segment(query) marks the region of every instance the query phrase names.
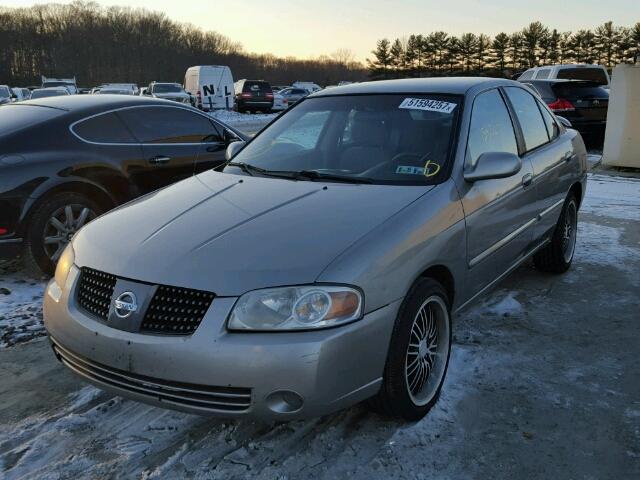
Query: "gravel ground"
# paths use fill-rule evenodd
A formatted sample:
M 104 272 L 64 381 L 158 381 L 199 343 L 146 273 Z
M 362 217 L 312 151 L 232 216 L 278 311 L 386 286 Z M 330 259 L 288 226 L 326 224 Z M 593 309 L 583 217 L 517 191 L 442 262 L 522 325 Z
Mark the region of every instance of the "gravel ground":
M 41 338 L 40 307 L 43 285 L 18 271 L 0 271 L 0 477 L 8 479 L 160 478 L 269 479 L 323 478 L 385 479 L 500 478 L 625 479 L 640 478 L 640 316 L 640 180 L 601 174 L 590 175 L 588 193 L 580 215 L 579 240 L 572 270 L 561 276 L 543 275 L 526 264 L 502 283 L 497 291 L 456 317 L 451 365 L 441 398 L 427 418 L 415 423 L 398 422 L 371 413 L 362 405 L 318 419 L 286 423 L 264 423 L 216 420 L 153 408 L 106 394 L 81 382 L 56 362 L 45 339 Z

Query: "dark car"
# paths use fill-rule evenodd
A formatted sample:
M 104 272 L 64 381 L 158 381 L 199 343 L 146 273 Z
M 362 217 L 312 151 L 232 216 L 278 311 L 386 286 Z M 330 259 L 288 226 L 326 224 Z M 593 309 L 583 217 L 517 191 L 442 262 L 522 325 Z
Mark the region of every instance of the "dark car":
M 601 147 L 603 142 L 606 123 L 609 97 L 609 91 L 598 82 L 577 80 L 556 79 L 554 80 L 528 80 L 522 82 L 536 91 L 554 113 L 563 117 L 570 121 L 573 128 L 580 132 L 588 146 Z
M 262 80 L 248 80 L 244 79 L 235 82 L 234 86 L 236 101 L 236 107 L 239 112 L 254 111 L 270 112 L 273 106 L 274 96 L 273 92 L 269 83 Z
M 242 133 L 215 120 L 194 108 L 168 101 L 134 96 L 71 95 L 17 103 L 0 107 L 0 259 L 12 258 L 22 253 L 28 265 L 51 274 L 60 254 L 77 229 L 93 218 L 122 203 L 223 163 L 226 147 L 231 141 L 247 139 Z

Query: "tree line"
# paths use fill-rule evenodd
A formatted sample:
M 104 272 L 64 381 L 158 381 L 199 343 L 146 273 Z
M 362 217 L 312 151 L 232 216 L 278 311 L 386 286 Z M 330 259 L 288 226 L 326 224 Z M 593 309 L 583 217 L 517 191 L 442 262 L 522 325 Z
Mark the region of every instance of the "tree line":
M 433 32 L 425 35 L 417 34 L 391 41 L 386 38 L 378 40 L 371 59 L 366 59 L 371 78 L 390 78 L 432 75 L 472 75 L 509 76 L 531 67 L 547 64 L 582 63 L 598 63 L 610 68 L 619 63 L 633 62 L 636 55 L 640 54 L 640 21 L 631 27 L 615 26 L 610 20 L 594 29 L 582 29 L 575 32 L 560 32 L 535 21 L 520 31 L 509 34 L 502 32 L 492 38 L 485 34 L 465 33 L 459 36 L 454 36 L 442 31 Z
M 22 8 L 0 8 L 0 83 L 12 86 L 39 85 L 41 75 L 56 77 L 76 77 L 79 86 L 92 86 L 110 82 L 133 82 L 143 85 L 153 80 L 182 82 L 187 68 L 194 65 L 222 64 L 230 66 L 235 79 L 244 78 L 266 79 L 273 84 L 288 84 L 296 80 L 310 80 L 323 84 L 333 84 L 343 80 L 363 80 L 368 72 L 362 63 L 355 61 L 353 53 L 348 50 L 341 50 L 315 59 L 303 60 L 291 57 L 283 58 L 268 54 L 252 54 L 244 51 L 242 45 L 216 32 L 205 31 L 192 25 L 175 22 L 162 13 L 124 7 L 103 7 L 93 2 L 78 1 L 67 5 L 51 4 Z

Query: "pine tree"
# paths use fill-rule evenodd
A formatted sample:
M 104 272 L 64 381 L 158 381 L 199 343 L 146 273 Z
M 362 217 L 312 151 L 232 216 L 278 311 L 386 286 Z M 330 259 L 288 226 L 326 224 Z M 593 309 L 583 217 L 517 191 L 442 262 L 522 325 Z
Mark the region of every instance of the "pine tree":
M 548 34 L 548 30 L 541 22 L 537 21 L 531 23 L 526 27 L 522 31 L 523 46 L 528 67 L 533 67 L 537 65 L 537 59 L 540 40 Z
M 477 38 L 475 54 L 474 55 L 476 63 L 476 67 L 479 72 L 483 71 L 487 62 L 487 58 L 489 54 L 489 49 L 491 45 L 491 40 L 488 36 L 484 34 L 480 34 Z
M 465 72 L 469 72 L 474 56 L 477 50 L 478 42 L 478 38 L 475 34 L 471 33 L 465 33 L 461 35 L 458 41 L 458 53 L 461 64 Z
M 494 62 L 494 67 L 500 70 L 500 72 L 504 72 L 507 64 L 507 58 L 509 46 L 509 37 L 507 33 L 501 32 L 495 36 L 491 45 L 491 49 Z
M 404 62 L 404 49 L 400 41 L 397 37 L 393 43 L 389 51 L 391 64 L 396 71 L 397 72 L 403 70 Z
M 374 61 L 367 59 L 370 69 L 377 73 L 381 73 L 386 76 L 388 72 L 388 70 L 392 63 L 392 59 L 390 51 L 390 43 L 388 39 L 385 38 L 377 41 L 376 49 L 371 52 L 375 57 Z

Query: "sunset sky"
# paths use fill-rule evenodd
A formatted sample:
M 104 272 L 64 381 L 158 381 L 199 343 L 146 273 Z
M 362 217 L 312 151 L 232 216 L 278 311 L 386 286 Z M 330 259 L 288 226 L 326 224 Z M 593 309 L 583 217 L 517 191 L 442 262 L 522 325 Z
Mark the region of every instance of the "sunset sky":
M 314 57 L 343 48 L 351 49 L 359 60 L 364 60 L 375 46 L 376 40 L 383 37 L 395 38 L 415 33 L 426 33 L 436 30 L 443 30 L 456 35 L 464 32 L 485 33 L 492 35 L 501 31 L 513 32 L 536 20 L 561 31 L 592 28 L 610 19 L 616 24 L 629 26 L 640 19 L 640 0 L 539 0 L 533 1 L 511 0 L 450 0 L 446 1 L 418 0 L 266 0 L 228 0 L 224 2 L 215 0 L 97 0 L 101 5 L 126 5 L 164 12 L 173 20 L 191 23 L 207 30 L 215 30 L 242 44 L 246 51 L 261 53 L 269 52 L 281 56 Z M 29 6 L 35 3 L 51 3 L 43 0 L 0 0 L 0 6 Z M 59 0 L 54 3 L 71 3 Z

